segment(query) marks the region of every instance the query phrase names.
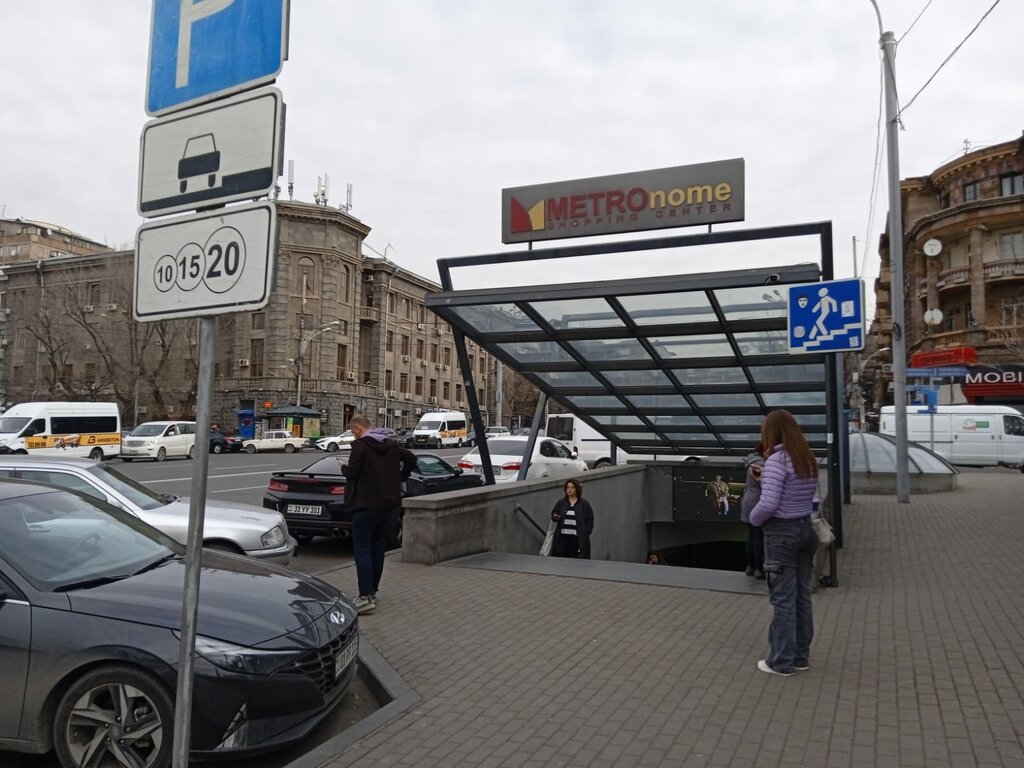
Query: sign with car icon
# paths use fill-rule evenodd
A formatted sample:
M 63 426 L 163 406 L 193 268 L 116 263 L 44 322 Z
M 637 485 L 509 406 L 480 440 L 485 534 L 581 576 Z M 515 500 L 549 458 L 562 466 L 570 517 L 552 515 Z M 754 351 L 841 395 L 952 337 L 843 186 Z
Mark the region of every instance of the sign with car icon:
M 144 218 L 264 196 L 273 189 L 279 175 L 283 108 L 281 93 L 277 88 L 269 87 L 151 121 L 144 126 L 141 139 L 138 212 Z

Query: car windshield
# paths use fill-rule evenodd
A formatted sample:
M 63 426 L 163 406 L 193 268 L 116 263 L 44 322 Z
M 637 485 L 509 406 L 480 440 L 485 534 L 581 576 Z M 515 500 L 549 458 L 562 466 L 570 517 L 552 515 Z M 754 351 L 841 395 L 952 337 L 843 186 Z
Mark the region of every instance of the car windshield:
M 19 432 L 29 423 L 29 418 L 25 417 L 8 417 L 4 418 L 0 418 L 0 434 L 11 434 Z
M 526 440 L 488 439 L 487 444 L 491 455 L 507 455 L 522 456 L 526 447 Z M 472 453 L 478 453 L 480 448 L 476 448 Z
M 125 497 L 131 502 L 143 510 L 152 510 L 166 505 L 171 500 L 169 496 L 155 492 L 135 480 L 124 475 L 109 466 L 96 465 L 89 470 L 104 483 Z
M 423 419 L 416 425 L 415 429 L 420 430 L 435 430 L 439 428 L 441 422 L 437 420 L 433 420 Z
M 133 517 L 104 503 L 67 492 L 42 491 L 5 499 L 0 511 L 0 556 L 40 591 L 58 591 L 95 585 L 128 577 L 163 559 L 183 555 L 184 550 L 165 535 Z
M 130 433 L 130 436 L 134 437 L 157 436 L 162 435 L 167 425 L 151 424 L 145 424 L 137 427 Z

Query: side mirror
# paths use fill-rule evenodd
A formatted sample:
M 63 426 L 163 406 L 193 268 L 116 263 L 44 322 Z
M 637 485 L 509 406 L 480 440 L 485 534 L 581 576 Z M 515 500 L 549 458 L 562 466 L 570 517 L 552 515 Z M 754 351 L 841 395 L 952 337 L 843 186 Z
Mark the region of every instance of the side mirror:
M 453 469 L 455 477 L 456 476 L 462 475 L 464 470 L 460 467 L 454 467 Z

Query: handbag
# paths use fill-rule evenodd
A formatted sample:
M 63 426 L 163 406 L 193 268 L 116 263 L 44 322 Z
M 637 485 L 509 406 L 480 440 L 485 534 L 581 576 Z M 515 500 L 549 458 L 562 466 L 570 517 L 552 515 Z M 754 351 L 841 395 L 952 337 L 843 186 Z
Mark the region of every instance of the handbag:
M 812 519 L 812 525 L 820 545 L 825 546 L 831 545 L 835 538 L 834 532 L 829 522 L 822 517 L 819 516 Z
M 553 546 L 554 539 L 557 528 L 557 524 L 555 521 L 551 521 L 539 553 L 542 556 L 550 556 Z

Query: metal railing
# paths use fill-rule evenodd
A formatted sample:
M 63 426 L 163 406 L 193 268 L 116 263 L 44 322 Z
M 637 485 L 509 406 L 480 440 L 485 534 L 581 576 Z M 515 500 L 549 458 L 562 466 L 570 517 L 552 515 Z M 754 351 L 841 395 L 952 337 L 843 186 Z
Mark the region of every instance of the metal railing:
M 544 537 L 547 535 L 547 530 L 539 525 L 520 504 L 517 503 L 514 508 L 514 511 L 520 514 Z

